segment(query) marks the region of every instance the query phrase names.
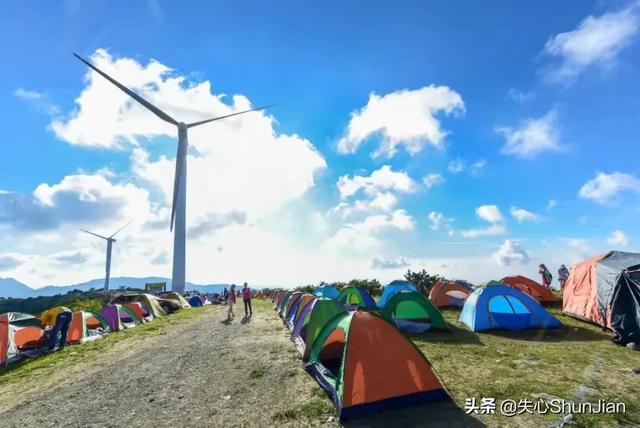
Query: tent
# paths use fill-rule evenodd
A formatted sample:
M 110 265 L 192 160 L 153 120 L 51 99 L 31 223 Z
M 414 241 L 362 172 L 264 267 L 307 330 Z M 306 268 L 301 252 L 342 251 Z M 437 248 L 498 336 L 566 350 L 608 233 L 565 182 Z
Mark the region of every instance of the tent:
M 285 324 L 288 329 L 292 330 L 294 326 L 295 320 L 300 308 L 304 306 L 310 300 L 315 298 L 312 294 L 305 293 L 296 297 L 296 301 L 295 301 L 289 310 L 285 318 Z
M 35 317 L 28 314 L 13 312 L 0 314 L 0 366 L 2 366 L 13 363 L 17 361 L 28 354 L 29 350 L 38 350 L 42 337 L 43 331 L 40 327 L 40 321 Z
M 305 294 L 302 298 L 299 303 L 295 314 L 293 318 L 291 327 L 289 328 L 293 329 L 293 327 L 298 318 L 306 306 L 307 305 L 312 301 L 318 298 L 313 295 L 309 294 Z
M 378 301 L 378 307 L 383 308 L 389 299 L 395 294 L 401 291 L 418 291 L 415 285 L 408 281 L 403 281 L 397 280 L 393 281 L 384 287 L 382 294 Z
M 187 301 L 183 296 L 176 292 L 165 292 L 167 293 L 162 293 L 161 292 L 160 297 L 164 299 L 173 300 L 179 303 L 182 309 L 191 307 L 189 303 Z
M 155 296 L 147 293 L 142 293 L 138 294 L 123 294 L 116 297 L 112 299 L 110 303 L 115 304 L 123 304 L 131 302 L 137 302 L 141 303 L 146 313 L 152 315 L 152 317 L 160 317 L 166 315 L 166 313 L 159 303 L 159 299 Z
M 332 299 L 319 298 L 307 304 L 296 320 L 292 333 L 291 339 L 294 341 L 304 360 L 308 350 L 308 346 L 315 341 L 315 339 L 326 323 L 336 315 L 346 313 L 344 307 Z
M 283 293 L 279 299 L 275 308 L 276 311 L 279 316 L 283 305 L 285 305 L 289 298 L 293 292 L 292 291 L 288 291 L 284 293 Z
M 473 331 L 480 331 L 494 329 L 519 330 L 533 328 L 561 328 L 563 324 L 550 314 L 533 298 L 517 289 L 492 280 L 484 286 L 479 287 L 467 298 L 459 318 L 460 322 L 466 325 Z
M 290 302 L 294 300 L 296 296 L 297 296 L 303 293 L 300 292 L 289 292 L 281 302 L 279 307 L 278 314 L 281 318 L 284 318 Z
M 305 368 L 317 381 L 332 399 L 336 407 L 341 421 L 362 416 L 390 407 L 400 407 L 450 399 L 424 355 L 390 323 L 373 313 L 358 310 L 350 313 L 335 316 L 324 327 L 311 347 L 309 362 Z
M 340 294 L 340 290 L 338 290 L 335 286 L 331 285 L 325 285 L 320 287 L 319 287 L 315 290 L 313 294 L 317 297 L 323 297 L 327 298 L 334 299 Z
M 198 295 L 194 295 L 190 297 L 189 296 L 188 302 L 191 307 L 202 307 L 204 304 L 203 300 Z
M 615 331 L 614 342 L 621 344 L 632 343 L 640 344 L 640 254 L 626 252 L 613 251 L 593 257 L 574 265 L 563 289 L 563 312 L 571 316 L 592 322 Z
M 283 321 L 287 326 L 291 316 L 294 315 L 297 311 L 298 306 L 301 299 L 305 293 L 300 293 L 292 296 L 287 304 L 285 309 L 283 312 Z
M 278 290 L 274 295 L 272 300 L 274 309 L 276 308 L 281 298 L 285 292 L 284 290 Z
M 371 310 L 374 309 L 379 309 L 376 303 L 366 290 L 358 287 L 349 286 L 342 289 L 339 295 L 335 300 L 346 307 L 348 309 L 354 309 L 358 308 Z
M 501 282 L 517 289 L 531 296 L 539 302 L 542 303 L 554 303 L 559 301 L 548 288 L 539 283 L 524 276 L 517 275 L 515 276 L 509 276 L 501 279 L 500 282 Z
M 469 284 L 463 281 L 439 281 L 431 288 L 429 295 L 429 300 L 435 305 L 440 308 L 445 307 L 458 307 L 462 308 L 466 299 L 473 291 L 473 290 Z
M 132 310 L 125 306 L 118 304 L 109 304 L 102 309 L 99 313 L 108 323 L 111 331 L 119 331 L 128 328 L 135 327 L 138 318 Z
M 395 293 L 386 303 L 382 311 L 383 317 L 396 325 L 400 330 L 415 333 L 421 333 L 430 329 L 449 329 L 440 311 L 430 302 L 417 291 L 401 291 Z
M 86 343 L 100 338 L 109 331 L 109 323 L 104 317 L 97 313 L 90 311 L 75 311 L 72 315 L 72 320 L 68 331 L 67 342 L 75 344 L 82 343 Z
M 282 312 L 283 323 L 287 321 L 289 315 L 294 307 L 297 309 L 297 302 L 299 302 L 299 299 L 306 293 L 300 292 L 294 292 L 289 299 Z
M 147 322 L 152 320 L 153 316 L 145 309 L 141 303 L 137 302 L 130 302 L 123 305 L 127 307 L 136 315 L 138 321 L 141 323 Z

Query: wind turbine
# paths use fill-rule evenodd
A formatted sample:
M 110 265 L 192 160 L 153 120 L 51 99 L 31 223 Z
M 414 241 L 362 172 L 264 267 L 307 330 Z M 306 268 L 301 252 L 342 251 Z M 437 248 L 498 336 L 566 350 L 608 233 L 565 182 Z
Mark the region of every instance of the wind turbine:
M 107 241 L 106 254 L 106 271 L 105 278 L 104 291 L 107 292 L 109 288 L 111 261 L 112 248 L 113 244 L 116 240 L 114 238 L 115 236 L 132 222 L 130 221 L 120 228 L 114 233 L 111 236 L 107 237 L 94 233 L 84 229 L 79 229 L 82 231 L 100 238 Z
M 187 163 L 188 129 L 211 122 L 254 111 L 262 110 L 272 106 L 270 105 L 260 107 L 213 118 L 190 123 L 179 122 L 134 92 L 118 82 L 86 60 L 74 53 L 74 56 L 164 121 L 176 126 L 178 130 L 178 145 L 177 149 L 170 228 L 174 233 L 173 263 L 172 274 L 172 290 L 183 294 L 185 289 L 186 254 L 185 250 L 186 238 L 186 201 L 187 185 L 186 181 Z

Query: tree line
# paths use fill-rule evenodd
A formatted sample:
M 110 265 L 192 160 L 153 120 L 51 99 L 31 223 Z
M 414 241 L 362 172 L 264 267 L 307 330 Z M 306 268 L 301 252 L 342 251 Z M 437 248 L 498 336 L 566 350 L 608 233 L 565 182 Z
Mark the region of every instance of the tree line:
M 443 276 L 429 274 L 424 268 L 420 271 L 414 271 L 408 270 L 404 275 L 404 280 L 408 281 L 415 285 L 419 292 L 427 296 L 437 281 L 444 280 Z M 335 282 L 330 284 L 320 283 L 319 286 L 328 285 L 332 285 L 337 288 L 340 289 L 350 286 L 358 287 L 366 290 L 371 296 L 377 296 L 382 293 L 383 285 L 376 279 L 353 279 L 347 282 Z M 318 286 L 312 285 L 298 286 L 294 290 L 308 293 L 312 293 Z

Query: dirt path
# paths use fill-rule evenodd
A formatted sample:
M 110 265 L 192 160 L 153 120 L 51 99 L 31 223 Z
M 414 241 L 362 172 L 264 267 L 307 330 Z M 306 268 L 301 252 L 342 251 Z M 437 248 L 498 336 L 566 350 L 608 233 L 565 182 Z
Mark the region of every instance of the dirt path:
M 6 402 L 0 408 L 0 425 L 9 427 L 28 426 L 172 426 L 227 426 L 238 425 L 261 426 L 294 422 L 320 423 L 333 415 L 333 408 L 303 371 L 299 358 L 282 325 L 265 304 L 258 307 L 250 322 L 237 318 L 230 323 L 223 322 L 225 315 L 219 308 L 211 308 L 202 316 L 184 325 L 167 329 L 163 334 L 146 338 L 128 350 L 118 349 L 100 357 L 99 366 L 74 367 L 65 379 L 58 375 L 54 386 L 49 386 L 50 379 L 40 379 L 42 386 L 19 393 L 20 397 L 7 406 Z M 22 385 L 2 385 L 0 396 L 8 390 Z M 300 420 L 300 412 L 308 415 L 310 419 Z
M 102 427 L 129 426 L 133 427 L 302 426 L 338 426 L 334 406 L 321 389 L 305 372 L 299 355 L 289 337 L 289 333 L 267 302 L 256 302 L 254 315 L 249 321 L 239 318 L 226 323 L 226 307 L 207 307 L 198 318 L 172 322 L 164 329 L 152 335 L 127 337 L 111 346 L 90 362 L 75 362 L 63 370 L 50 370 L 40 374 L 36 373 L 0 385 L 0 427 L 22 427 L 29 426 Z M 442 403 L 388 411 L 378 416 L 352 422 L 350 426 L 420 426 L 428 422 L 430 426 L 477 426 L 478 422 L 467 417 L 452 403 Z

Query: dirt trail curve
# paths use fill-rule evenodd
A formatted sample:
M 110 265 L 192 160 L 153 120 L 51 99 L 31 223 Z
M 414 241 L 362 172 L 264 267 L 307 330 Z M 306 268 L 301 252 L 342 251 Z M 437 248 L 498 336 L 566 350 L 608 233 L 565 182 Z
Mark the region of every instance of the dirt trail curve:
M 40 385 L 28 391 L 5 391 L 17 385 L 1 385 L 0 394 L 11 398 L 0 403 L 0 427 L 49 426 L 152 426 L 156 427 L 211 426 L 265 426 L 290 422 L 309 406 L 314 408 L 316 421 L 326 420 L 333 413 L 327 399 L 318 394 L 317 389 L 304 373 L 299 359 L 280 322 L 275 319 L 274 312 L 262 306 L 248 323 L 239 317 L 228 324 L 224 322 L 225 314 L 218 308 L 207 308 L 206 314 L 179 326 L 167 328 L 162 334 L 131 341 L 128 348 L 109 350 L 94 363 L 68 370 L 67 377 L 53 381 L 43 376 Z

